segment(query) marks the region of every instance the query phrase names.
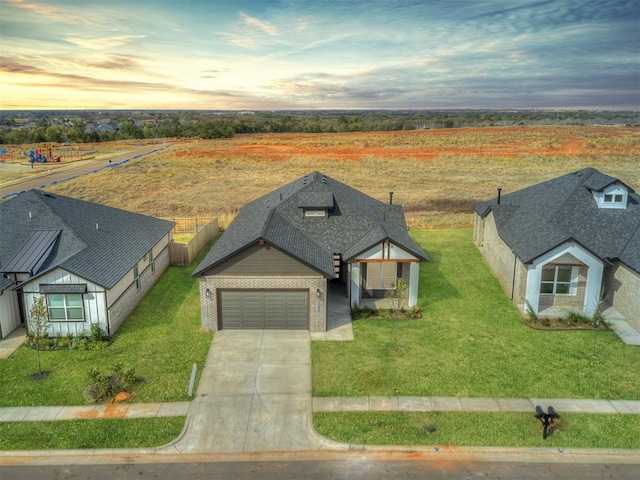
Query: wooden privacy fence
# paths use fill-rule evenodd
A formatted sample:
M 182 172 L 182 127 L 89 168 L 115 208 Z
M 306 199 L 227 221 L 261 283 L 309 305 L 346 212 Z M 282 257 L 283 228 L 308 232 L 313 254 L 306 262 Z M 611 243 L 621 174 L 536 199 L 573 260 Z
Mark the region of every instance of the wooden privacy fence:
M 215 220 L 217 225 L 217 217 L 189 217 L 187 218 L 172 218 L 171 220 L 176 224 L 174 228 L 174 233 L 198 233 L 207 226 L 213 221 Z
M 186 266 L 190 264 L 203 248 L 219 231 L 217 218 L 207 218 L 206 221 L 202 218 L 194 218 L 192 219 L 174 219 L 176 226 L 173 232 L 180 233 L 197 232 L 190 242 L 186 244 L 171 242 L 169 250 L 171 265 Z M 182 230 L 178 231 L 178 225 L 182 228 L 191 228 L 194 230 Z M 180 225 L 177 220 L 183 221 Z

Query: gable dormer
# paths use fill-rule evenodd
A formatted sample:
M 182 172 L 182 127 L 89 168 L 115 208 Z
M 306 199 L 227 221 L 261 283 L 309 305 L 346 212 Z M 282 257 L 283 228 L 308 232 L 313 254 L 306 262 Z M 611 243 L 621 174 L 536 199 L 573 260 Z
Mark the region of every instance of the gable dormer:
M 626 209 L 628 201 L 628 191 L 626 187 L 619 183 L 614 183 L 599 191 L 591 191 L 599 208 L 604 209 Z

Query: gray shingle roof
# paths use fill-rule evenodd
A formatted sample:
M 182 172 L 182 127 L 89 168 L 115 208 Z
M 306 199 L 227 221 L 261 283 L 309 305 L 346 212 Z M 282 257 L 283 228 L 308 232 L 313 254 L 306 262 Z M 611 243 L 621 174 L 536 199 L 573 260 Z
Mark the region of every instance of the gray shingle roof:
M 476 205 L 475 210 L 481 216 L 493 212 L 499 234 L 521 260 L 527 263 L 568 240 L 576 241 L 603 260 L 620 260 L 634 270 L 640 273 L 640 196 L 618 179 L 605 175 L 593 168 L 587 168 L 502 196 L 500 206 L 495 199 Z M 591 191 L 600 191 L 614 183 L 624 185 L 629 191 L 627 209 L 599 208 Z
M 29 190 L 0 205 L 0 221 L 2 228 L 0 235 L 0 271 L 4 272 L 11 258 L 20 251 L 36 231 L 53 230 L 60 231 L 60 235 L 46 261 L 40 268 L 36 277 L 58 266 L 110 290 L 155 244 L 173 228 L 172 222 L 55 194 L 51 194 L 38 190 Z
M 408 234 L 402 207 L 398 205 L 387 205 L 359 191 L 318 172 L 312 172 L 247 204 L 196 269 L 193 275 L 197 276 L 255 242 L 262 239 L 293 255 L 329 277 L 333 277 L 333 254 L 340 254 L 347 260 L 385 239 L 389 239 L 419 258 L 427 259 L 426 255 Z M 308 218 L 302 214 L 301 207 L 329 207 L 329 216 Z

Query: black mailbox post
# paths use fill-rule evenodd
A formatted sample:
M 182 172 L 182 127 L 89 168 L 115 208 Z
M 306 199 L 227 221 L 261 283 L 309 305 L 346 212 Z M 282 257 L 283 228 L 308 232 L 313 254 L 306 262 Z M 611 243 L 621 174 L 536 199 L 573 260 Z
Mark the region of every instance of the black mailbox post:
M 535 417 L 539 419 L 543 426 L 543 439 L 546 439 L 548 435 L 548 430 L 549 426 L 553 425 L 554 421 L 560 418 L 560 417 L 556 411 L 552 406 L 549 406 L 546 414 L 541 406 L 537 405 L 535 409 Z

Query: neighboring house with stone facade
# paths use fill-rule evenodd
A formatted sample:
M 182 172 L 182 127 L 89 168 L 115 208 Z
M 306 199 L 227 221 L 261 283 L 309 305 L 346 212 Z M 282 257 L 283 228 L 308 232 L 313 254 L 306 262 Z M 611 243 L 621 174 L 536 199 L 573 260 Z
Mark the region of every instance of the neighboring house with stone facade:
M 572 310 L 591 317 L 597 309 L 603 310 L 611 307 L 624 316 L 629 323 L 640 330 L 640 198 L 631 187 L 618 179 L 604 174 L 593 168 L 586 168 L 509 194 L 492 199 L 476 206 L 474 241 L 493 270 L 507 293 L 523 312 L 530 308 L 537 316 L 562 316 Z
M 5 337 L 21 324 L 28 324 L 28 315 L 36 298 L 44 296 L 49 317 L 49 336 L 88 332 L 92 324 L 99 324 L 105 333 L 114 334 L 139 301 L 169 265 L 169 246 L 173 226 L 172 222 L 38 190 L 28 190 L 0 205 L 0 338 Z
M 408 284 L 408 306 L 416 306 L 418 293 L 419 263 L 428 257 L 408 234 L 403 209 L 400 205 L 386 204 L 318 172 L 312 172 L 246 205 L 196 269 L 193 275 L 200 278 L 200 293 L 202 325 L 205 330 L 266 328 L 275 329 L 305 329 L 322 332 L 327 330 L 328 290 L 341 292 L 349 298 L 352 307 L 360 306 L 361 300 L 388 296 L 399 278 Z

